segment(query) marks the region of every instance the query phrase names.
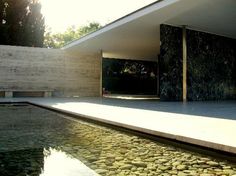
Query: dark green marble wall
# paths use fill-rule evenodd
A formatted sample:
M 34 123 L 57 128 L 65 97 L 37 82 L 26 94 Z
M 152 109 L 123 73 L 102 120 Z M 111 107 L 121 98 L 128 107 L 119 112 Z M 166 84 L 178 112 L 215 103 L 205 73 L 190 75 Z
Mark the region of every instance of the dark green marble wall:
M 177 101 L 182 100 L 182 29 L 166 25 L 161 25 L 160 30 L 160 35 L 161 45 L 159 58 L 160 80 L 160 98 L 161 100 L 172 101 Z
M 187 30 L 187 46 L 188 53 L 187 58 L 188 78 L 187 82 L 188 86 L 188 100 L 215 100 L 236 99 L 236 40 L 224 37 L 206 33 L 191 30 Z
M 208 100 L 217 100 L 236 99 L 236 40 L 211 34 L 191 30 L 187 30 L 187 77 L 188 93 L 187 97 L 189 101 Z M 167 25 L 161 25 L 160 31 L 161 39 L 161 45 L 159 61 L 160 65 L 160 96 L 161 100 L 176 101 L 182 100 L 182 29 L 180 28 Z

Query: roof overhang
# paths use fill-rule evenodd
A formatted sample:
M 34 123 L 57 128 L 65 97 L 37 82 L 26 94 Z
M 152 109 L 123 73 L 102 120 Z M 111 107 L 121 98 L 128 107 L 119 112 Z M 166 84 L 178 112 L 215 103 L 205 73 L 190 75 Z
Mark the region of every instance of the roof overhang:
M 168 24 L 176 26 L 180 26 L 185 25 L 189 28 L 225 36 L 232 38 L 236 38 L 236 0 L 161 0 L 115 21 L 96 31 L 70 43 L 61 49 L 74 54 L 83 53 L 103 52 L 103 57 L 136 59 L 147 60 L 156 60 L 160 50 L 160 24 Z

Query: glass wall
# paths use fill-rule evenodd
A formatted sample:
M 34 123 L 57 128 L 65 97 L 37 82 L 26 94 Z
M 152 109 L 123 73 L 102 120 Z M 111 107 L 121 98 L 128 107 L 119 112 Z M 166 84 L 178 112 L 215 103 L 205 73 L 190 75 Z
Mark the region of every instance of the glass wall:
M 158 95 L 158 66 L 157 62 L 149 61 L 130 60 L 120 59 L 103 58 L 103 66 L 102 70 L 103 80 L 102 87 L 103 85 L 103 94 L 130 94 L 135 95 L 133 94 L 140 95 Z

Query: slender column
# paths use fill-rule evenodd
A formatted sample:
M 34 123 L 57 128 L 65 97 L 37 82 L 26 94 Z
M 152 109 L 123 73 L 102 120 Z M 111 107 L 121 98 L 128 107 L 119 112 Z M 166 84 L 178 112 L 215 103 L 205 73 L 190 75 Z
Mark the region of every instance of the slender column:
M 100 97 L 104 96 L 103 95 L 103 89 L 102 85 L 103 79 L 102 81 L 103 74 L 102 76 L 103 69 L 103 65 L 102 67 L 103 63 L 103 52 L 101 49 L 100 56 L 101 61 L 100 66 Z
M 183 26 L 183 33 L 182 37 L 183 45 L 183 93 L 182 91 L 183 95 L 183 101 L 186 102 L 187 100 L 187 48 L 186 33 L 186 26 Z
M 157 56 L 157 74 L 156 72 L 157 76 L 157 95 L 160 99 L 160 70 L 159 63 L 160 65 L 159 60 L 159 56 Z

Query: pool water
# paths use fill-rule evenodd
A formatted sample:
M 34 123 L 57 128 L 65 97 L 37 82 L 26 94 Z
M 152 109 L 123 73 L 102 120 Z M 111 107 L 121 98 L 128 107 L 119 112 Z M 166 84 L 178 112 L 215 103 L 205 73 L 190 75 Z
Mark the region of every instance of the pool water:
M 116 175 L 121 176 L 129 175 L 134 176 L 152 176 L 161 175 L 165 176 L 172 175 L 184 176 L 191 175 L 209 176 L 220 175 L 236 175 L 236 164 L 202 155 L 159 143 L 155 141 L 101 126 L 75 119 L 43 109 L 29 105 L 18 104 L 20 105 L 0 105 L 0 176 L 84 176 L 93 176 L 97 175 L 112 176 Z

